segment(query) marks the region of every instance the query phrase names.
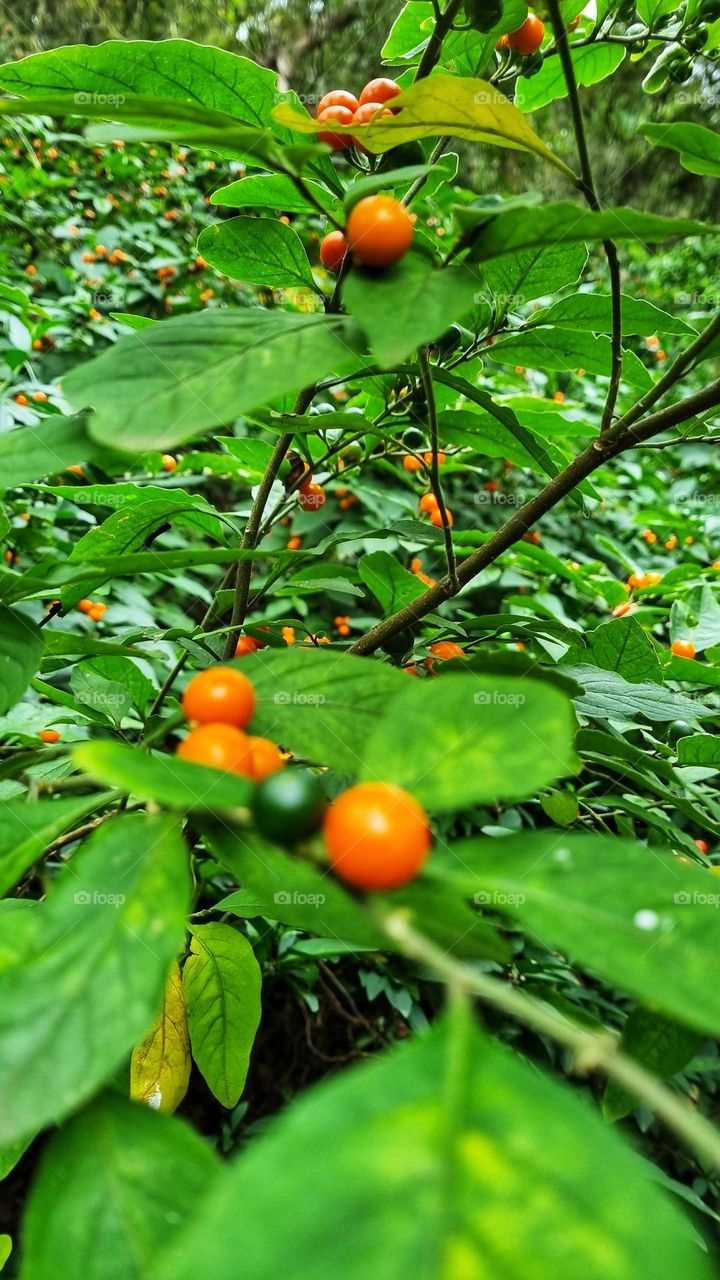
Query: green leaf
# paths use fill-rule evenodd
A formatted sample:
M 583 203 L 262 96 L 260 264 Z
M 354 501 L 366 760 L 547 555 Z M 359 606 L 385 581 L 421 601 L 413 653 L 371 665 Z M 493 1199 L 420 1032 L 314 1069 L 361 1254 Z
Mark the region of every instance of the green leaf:
M 38 800 L 31 802 L 22 797 L 4 801 L 2 809 L 3 820 L 0 829 L 0 897 L 11 889 L 57 837 L 74 828 L 79 821 L 91 813 L 102 808 L 111 796 L 96 794 L 73 799 L 61 798 L 50 800 Z
M 678 743 L 678 764 L 682 766 L 693 766 L 720 767 L 720 741 L 715 734 L 702 734 L 681 738 Z
M 120 788 L 138 798 L 153 801 L 181 812 L 200 810 L 238 810 L 248 804 L 251 792 L 249 780 L 235 774 L 228 774 L 160 752 L 143 752 L 127 744 L 99 740 L 80 744 L 73 750 L 73 759 L 78 767 L 98 780 Z
M 610 377 L 612 352 L 610 339 L 606 336 L 598 336 L 587 332 L 534 326 L 528 330 L 499 340 L 492 345 L 491 359 L 500 363 L 539 369 L 575 371 L 581 367 L 587 373 Z M 623 356 L 623 379 L 630 385 L 644 391 L 652 386 L 651 376 L 635 354 L 628 350 Z
M 316 207 L 294 184 L 290 178 L 282 174 L 259 175 L 255 174 L 240 179 L 214 192 L 210 204 L 236 208 L 262 208 L 288 213 L 312 213 Z M 340 202 L 330 195 L 321 184 L 307 179 L 304 185 L 329 212 L 336 215 L 342 208 Z
M 191 1056 L 186 1007 L 179 965 L 174 963 L 167 981 L 161 1009 L 152 1027 L 142 1042 L 133 1052 L 130 1071 L 130 1095 L 133 1100 L 144 1104 L 157 1111 L 172 1115 L 184 1098 L 188 1087 L 191 1070 Z
M 212 1093 L 227 1108 L 233 1107 L 241 1095 L 248 1069 L 250 1053 L 260 1018 L 261 971 L 249 941 L 236 929 L 221 922 L 191 927 L 191 950 L 183 969 L 183 984 L 193 1056 Z
M 540 798 L 541 806 L 546 815 L 556 824 L 560 826 L 571 826 L 578 818 L 578 798 L 573 792 L 554 790 Z
M 0 716 L 4 714 L 19 701 L 39 666 L 43 647 L 43 634 L 33 620 L 0 604 Z
M 573 284 L 581 275 L 587 259 L 587 251 L 583 243 L 553 245 L 551 241 L 546 248 L 542 245 L 504 256 L 499 260 L 490 260 L 482 264 L 483 275 L 492 292 L 505 312 L 540 297 L 553 294 L 566 285 Z
M 5 1264 L 8 1260 L 12 1252 L 12 1240 L 10 1236 L 6 1234 L 0 1235 L 0 1270 L 4 1269 Z
M 357 772 L 360 762 L 360 746 L 385 710 L 390 696 L 408 683 L 408 678 L 397 669 L 346 654 L 328 653 L 322 648 L 299 645 L 286 650 L 263 650 L 242 659 L 242 670 L 255 685 L 257 705 L 252 724 L 253 733 L 269 737 L 302 758 L 331 764 L 336 768 Z
M 370 349 L 381 368 L 390 368 L 425 343 L 441 337 L 451 323 L 462 318 L 471 310 L 479 288 L 477 272 L 463 266 L 438 269 L 432 261 L 419 254 L 410 253 L 392 268 L 382 272 L 359 269 L 352 270 L 343 285 L 343 298 L 347 311 L 355 317 L 364 329 Z
M 648 681 L 661 684 L 663 680 L 661 664 L 656 650 L 646 631 L 634 617 L 623 617 L 603 624 L 584 636 L 584 645 L 578 644 L 565 655 L 564 663 L 584 663 L 617 673 L 632 684 L 639 684 Z
M 198 250 L 211 266 L 233 279 L 268 287 L 299 287 L 318 292 L 302 241 L 293 229 L 278 220 L 262 217 L 238 217 L 207 227 L 198 238 Z
M 98 445 L 87 436 L 87 418 L 51 416 L 37 424 L 14 429 L 0 434 L 0 484 L 3 489 L 11 488 L 61 471 L 68 466 L 91 460 L 98 454 Z
M 396 557 L 385 551 L 380 550 L 363 556 L 358 564 L 358 574 L 378 601 L 385 616 L 393 613 L 410 603 L 425 591 L 425 585 L 413 574 L 403 568 L 398 562 Z
M 346 890 L 322 869 L 301 858 L 295 857 L 252 832 L 231 828 L 227 823 L 219 824 L 202 821 L 198 824 L 218 860 L 244 888 L 222 900 L 221 908 L 244 918 L 270 918 L 318 936 L 339 939 L 364 949 L 378 950 L 388 948 L 388 942 Z
M 347 132 L 361 139 L 364 146 L 374 153 L 383 153 L 402 143 L 425 137 L 446 136 L 463 138 L 471 142 L 497 145 L 532 153 L 551 163 L 565 175 L 572 177 L 572 171 L 542 141 L 522 115 L 497 88 L 483 80 L 436 74 L 416 82 L 397 100 L 402 109 L 398 115 L 381 117 L 368 125 L 338 126 L 338 133 Z M 304 117 L 287 104 L 279 104 L 273 111 L 274 118 L 288 128 L 307 134 L 322 132 L 322 125 L 308 117 Z
M 181 946 L 189 897 L 188 859 L 174 819 L 126 814 L 98 830 L 59 875 L 46 902 L 32 912 L 32 926 L 13 962 L 0 972 L 0 1088 L 6 1101 L 0 1119 L 0 1146 L 17 1140 L 77 1109 L 118 1068 L 154 1017 L 171 961 Z
M 270 1280 L 293 1271 L 316 1280 L 364 1280 L 369 1274 L 383 1280 L 412 1274 L 423 1280 L 451 1277 L 575 1280 L 635 1280 L 641 1256 L 646 1280 L 681 1274 L 689 1280 L 709 1280 L 713 1268 L 691 1235 L 684 1214 L 654 1184 L 645 1166 L 577 1096 L 471 1026 L 457 1047 L 444 1027 L 309 1091 L 222 1175 L 186 1234 L 165 1256 L 156 1280 L 235 1280 L 239 1257 L 248 1280 Z M 300 1205 L 299 1188 L 312 1187 L 312 1195 Z M 286 1224 L 287 1231 L 268 1230 L 268 1223 Z
M 718 226 L 683 219 L 667 218 L 625 207 L 592 212 L 573 202 L 563 201 L 539 207 L 513 208 L 487 222 L 485 213 L 476 213 L 470 205 L 456 210 L 456 217 L 463 230 L 470 231 L 477 220 L 483 223 L 472 241 L 471 260 L 483 262 L 490 258 L 521 250 L 579 242 L 609 239 L 629 239 L 656 244 L 670 238 L 718 234 Z
M 567 85 L 559 57 L 546 57 L 541 70 L 530 78 L 522 76 L 517 79 L 517 102 L 520 109 L 525 112 L 535 111 L 556 99 L 567 97 Z M 626 56 L 625 46 L 599 42 L 579 49 L 570 50 L 577 83 L 582 86 L 589 86 L 601 81 L 615 72 Z
M 578 768 L 573 752 L 574 720 L 571 702 L 560 690 L 544 682 L 452 673 L 434 681 L 406 681 L 406 686 L 387 706 L 366 743 L 363 758 L 362 777 L 395 783 L 413 793 L 432 812 L 444 812 L 486 802 L 530 797 L 547 784 Z M 409 732 L 413 741 L 412 752 L 407 749 Z
M 632 719 L 639 715 L 654 721 L 665 722 L 677 719 L 685 719 L 693 723 L 701 716 L 709 714 L 701 704 L 653 683 L 631 682 L 615 671 L 603 670 L 588 664 L 567 665 L 563 663 L 561 671 L 579 683 L 584 691 L 582 697 L 576 700 L 576 707 L 583 715 L 603 721 L 609 718 L 621 721 Z
M 612 300 L 610 295 L 586 292 L 573 294 L 559 300 L 546 309 L 533 315 L 532 322 L 544 325 L 553 325 L 564 328 L 607 334 L 612 333 Z M 621 299 L 622 307 L 622 336 L 639 335 L 644 336 L 656 334 L 694 336 L 695 330 L 678 317 L 671 316 L 645 300 L 623 295 Z
M 291 314 L 286 312 L 231 308 L 211 312 L 176 317 L 124 337 L 103 355 L 76 368 L 64 380 L 65 395 L 77 405 L 91 405 L 95 411 L 89 428 L 94 439 L 116 448 L 145 454 L 149 449 L 168 449 L 233 420 L 241 413 L 279 398 L 330 373 L 341 374 L 361 365 L 357 340 L 343 317 Z
M 682 1070 L 695 1055 L 701 1045 L 701 1037 L 698 1033 L 639 1005 L 630 1013 L 623 1030 L 621 1045 L 625 1053 L 660 1078 L 668 1079 Z M 611 1079 L 606 1086 L 603 1097 L 603 1113 L 608 1120 L 615 1121 L 629 1114 L 635 1105 L 635 1100 Z
M 219 541 L 223 536 L 223 524 L 213 507 L 199 494 L 191 494 L 178 489 L 161 490 L 154 486 L 138 489 L 129 497 L 117 492 L 108 494 L 106 501 L 118 508 L 100 524 L 91 529 L 75 543 L 69 557 L 71 562 L 121 554 L 141 548 L 147 537 L 167 524 L 177 522 L 195 529 Z M 70 499 L 80 505 L 93 505 L 97 488 L 102 492 L 102 486 L 91 486 L 91 494 L 83 501 L 82 496 L 83 490 L 75 490 Z M 130 485 L 109 485 L 110 490 L 133 489 Z M 60 487 L 59 496 L 66 496 Z
M 678 152 L 682 167 L 691 173 L 706 176 L 720 176 L 720 134 L 701 125 L 689 122 L 678 122 L 673 124 L 641 124 L 638 131 L 654 145 L 669 148 Z
M 706 978 L 720 943 L 720 894 L 717 881 L 705 868 L 682 863 L 670 852 L 633 841 L 553 831 L 492 839 L 476 839 L 459 842 L 444 864 L 451 879 L 468 894 L 521 921 L 531 934 L 603 978 L 686 1025 L 717 1035 L 720 1028 L 720 992 Z
M 65 1277 L 112 1280 L 153 1280 L 162 1253 L 190 1221 L 217 1176 L 220 1166 L 207 1144 L 184 1123 L 157 1115 L 110 1093 L 94 1102 L 52 1138 L 45 1150 L 30 1196 L 23 1232 L 23 1280 L 48 1280 L 57 1275 L 59 1258 Z

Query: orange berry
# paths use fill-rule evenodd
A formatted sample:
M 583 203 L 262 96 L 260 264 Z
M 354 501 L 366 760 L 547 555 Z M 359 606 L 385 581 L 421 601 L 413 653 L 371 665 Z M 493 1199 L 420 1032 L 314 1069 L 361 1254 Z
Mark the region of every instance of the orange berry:
M 653 531 L 649 529 L 643 530 L 641 535 L 646 542 L 650 545 L 654 545 L 658 541 L 657 535 Z
M 320 245 L 320 259 L 323 266 L 330 271 L 335 271 L 339 269 L 347 252 L 347 242 L 343 231 L 335 230 L 325 236 Z
M 260 647 L 259 642 L 252 637 L 243 635 L 238 638 L 235 653 L 235 657 L 241 657 L 256 652 Z
M 357 785 L 340 795 L 329 807 L 322 829 L 331 866 L 339 877 L 356 888 L 372 891 L 391 890 L 407 883 L 419 873 L 430 851 L 431 837 L 427 815 L 417 801 L 405 791 L 391 784 L 367 782 Z
M 411 560 L 410 568 L 411 572 L 415 573 L 419 573 L 422 569 L 423 563 L 422 559 L 416 557 Z
M 443 522 L 442 515 L 439 509 L 431 512 L 430 515 L 430 521 L 433 526 L 437 528 L 443 528 Z M 447 527 L 452 528 L 454 523 L 452 512 L 446 509 L 445 515 Z
M 706 856 L 709 852 L 709 845 L 707 841 L 701 838 L 697 838 L 694 842 L 699 851 Z
M 614 607 L 611 611 L 614 617 L 618 618 L 629 615 L 637 611 L 638 607 L 636 603 L 632 603 L 625 601 Z
M 20 394 L 15 395 L 14 399 L 17 404 L 21 406 L 28 406 L 29 402 L 28 398 L 24 394 L 20 393 Z
M 241 771 L 254 781 L 259 782 L 277 772 L 285 766 L 286 760 L 277 745 L 271 741 L 262 737 L 248 736 L 246 740 L 249 745 L 249 754 Z
M 294 551 L 300 549 L 302 546 L 302 538 L 298 535 L 293 535 L 289 540 L 287 544 L 287 549 Z
M 671 648 L 672 654 L 678 657 L 689 659 L 695 658 L 696 649 L 693 643 L 686 640 L 677 640 L 672 643 Z
M 90 611 L 94 606 L 94 602 L 90 599 L 85 598 L 85 599 L 80 600 L 77 606 L 78 610 L 88 615 Z
M 412 455 L 407 454 L 403 459 L 403 466 L 406 471 L 413 472 L 420 470 L 422 468 L 422 464 L 421 460 Z
M 440 660 L 448 660 L 466 657 L 466 652 L 461 646 L 454 642 L 450 641 L 439 641 L 430 645 L 430 653 Z
M 61 735 L 59 731 L 52 729 L 41 730 L 38 736 L 44 743 L 53 744 L 59 741 L 61 737 Z
M 378 268 L 388 268 L 398 261 L 407 253 L 413 239 L 414 227 L 413 221 L 405 206 L 392 196 L 372 195 L 359 200 L 352 208 L 347 220 L 346 235 L 349 247 L 359 262 L 367 266 Z
M 368 81 L 361 92 L 358 105 L 362 106 L 367 103 L 386 103 L 403 92 L 400 86 L 392 79 L 381 77 Z
M 201 672 L 192 678 L 184 693 L 182 701 L 183 712 L 188 720 L 203 724 L 209 723 L 230 725 L 236 728 L 244 728 L 252 718 L 256 702 L 254 687 L 245 675 L 234 668 L 225 666 L 216 666 Z
M 353 111 L 341 105 L 336 105 L 325 108 L 317 116 L 318 122 L 322 123 L 329 122 L 347 126 L 353 122 Z M 326 131 L 322 131 L 317 134 L 318 140 L 329 146 L 334 150 L 343 150 L 352 145 L 353 140 L 351 134 L 338 134 Z
M 92 605 L 88 611 L 88 615 L 92 621 L 99 622 L 103 619 L 104 615 L 107 610 L 107 606 L 100 603 Z
M 227 723 L 213 723 L 207 722 L 192 729 L 179 745 L 177 752 L 178 757 L 187 761 L 224 771 L 248 775 L 250 751 L 249 738 L 237 728 Z
M 332 106 L 341 106 L 353 112 L 356 110 L 359 104 L 356 96 L 344 89 L 331 90 L 323 96 L 317 106 L 316 111 L 316 116 L 319 117 L 323 111 Z
M 296 644 L 296 633 L 294 628 L 289 626 L 283 626 L 281 633 L 282 637 L 286 645 L 290 646 Z
M 168 472 L 173 472 L 177 466 L 177 461 L 174 456 L 167 454 L 163 454 L 161 460 L 163 469 Z
M 529 14 L 524 23 L 514 32 L 508 34 L 508 47 L 522 56 L 527 56 L 536 52 L 542 44 L 544 37 L 544 23 L 535 15 Z
M 298 498 L 299 504 L 302 509 L 311 511 L 320 509 L 324 504 L 326 500 L 326 496 L 324 488 L 318 484 L 310 482 L 301 486 Z

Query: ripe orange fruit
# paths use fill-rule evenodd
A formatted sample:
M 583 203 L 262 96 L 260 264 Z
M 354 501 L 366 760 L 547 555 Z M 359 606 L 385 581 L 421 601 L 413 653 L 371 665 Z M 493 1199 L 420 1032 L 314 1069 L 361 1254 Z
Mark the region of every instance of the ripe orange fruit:
M 348 217 L 346 232 L 349 247 L 360 262 L 370 267 L 387 268 L 399 261 L 407 252 L 413 239 L 413 220 L 405 207 L 393 197 L 384 195 L 372 195 L 362 199 L 354 205 Z
M 59 731 L 52 729 L 47 729 L 40 732 L 38 736 L 44 743 L 53 744 L 59 741 L 61 737 L 61 735 Z
M 373 891 L 394 889 L 406 883 L 417 875 L 426 860 L 431 845 L 431 835 L 427 815 L 417 801 L 405 791 L 391 784 L 367 782 L 357 785 L 342 794 L 330 805 L 322 828 L 331 866 L 339 877 L 356 888 Z
M 431 513 L 438 509 L 438 501 L 434 493 L 430 492 L 423 495 L 420 500 L 418 505 L 421 510 L 427 513 Z
M 627 585 L 630 590 L 634 589 L 643 588 L 646 584 L 646 574 L 635 570 L 629 577 L 627 581 Z
M 440 660 L 447 660 L 466 657 L 466 653 L 464 649 L 456 643 L 451 641 L 441 641 L 431 644 L 430 651 L 434 656 Z
M 14 396 L 15 403 L 21 406 L 28 406 L 29 402 L 28 398 L 24 394 L 20 393 Z
M 433 456 L 432 452 L 427 452 L 423 454 L 423 460 L 428 467 L 432 466 Z M 437 461 L 439 466 L 444 465 L 447 459 L 445 453 L 439 451 L 437 455 Z
M 259 642 L 254 637 L 244 635 L 239 637 L 236 647 L 235 656 L 239 657 L 256 652 L 260 647 Z
M 93 622 L 97 622 L 101 621 L 104 615 L 107 610 L 107 606 L 99 602 L 97 603 L 93 603 L 91 607 L 87 612 L 87 616 L 89 616 Z
M 650 545 L 654 545 L 658 541 L 657 535 L 653 531 L 649 529 L 642 530 L 642 535 L 643 539 Z
M 302 545 L 302 538 L 298 535 L 293 535 L 289 540 L 287 544 L 287 549 L 294 551 L 300 549 Z
M 344 233 L 336 229 L 324 237 L 320 245 L 320 259 L 322 264 L 327 270 L 334 271 L 339 269 L 347 252 L 347 242 Z
M 524 23 L 515 32 L 508 34 L 508 47 L 522 56 L 527 56 L 537 51 L 543 43 L 545 29 L 543 22 L 535 15 L 529 14 Z
M 709 852 L 709 846 L 708 842 L 701 838 L 697 838 L 694 842 L 699 851 L 706 856 Z
M 693 643 L 686 640 L 677 640 L 672 643 L 671 648 L 671 652 L 676 656 L 688 659 L 694 658 L 696 651 Z
M 327 92 L 321 99 L 317 106 L 316 115 L 318 119 L 322 112 L 328 108 L 334 106 L 341 106 L 353 112 L 356 111 L 359 104 L 356 96 L 344 89 L 338 89 Z
M 218 665 L 201 672 L 192 678 L 185 691 L 182 701 L 183 712 L 188 720 L 203 724 L 224 724 L 243 729 L 254 713 L 256 701 L 254 687 L 245 675 L 234 668 Z
M 673 535 L 665 542 L 665 549 L 669 551 L 676 549 L 678 544 L 678 540 L 677 536 Z
M 86 614 L 89 614 L 91 609 L 94 607 L 94 602 L 90 599 L 85 598 L 79 601 L 78 606 L 77 605 L 78 610 Z
M 317 115 L 318 122 L 335 122 L 342 125 L 347 125 L 353 122 L 354 112 L 346 107 L 338 105 L 326 108 Z M 354 142 L 351 134 L 339 134 L 323 131 L 317 134 L 318 140 L 337 150 L 347 149 Z
M 422 467 L 422 463 L 420 459 L 408 454 L 403 459 L 403 466 L 406 471 L 413 472 L 420 470 Z
M 396 82 L 389 78 L 379 77 L 368 82 L 360 93 L 359 104 L 361 106 L 367 103 L 378 103 L 382 104 L 401 94 L 402 90 Z
M 318 510 L 323 506 L 326 500 L 326 496 L 324 488 L 319 484 L 311 482 L 307 482 L 301 486 L 298 498 L 299 504 L 303 510 L 313 511 Z
M 618 618 L 629 615 L 637 611 L 638 607 L 636 603 L 631 603 L 626 601 L 620 603 L 611 610 L 614 617 Z
M 168 472 L 173 472 L 177 466 L 177 462 L 174 456 L 167 454 L 163 454 L 161 458 L 163 469 Z
M 294 645 L 296 641 L 296 633 L 294 628 L 289 626 L 284 626 L 281 631 L 281 634 L 284 641 L 288 646 Z
M 282 755 L 278 746 L 266 738 L 255 736 L 247 736 L 246 740 L 249 745 L 249 754 L 241 771 L 254 781 L 259 782 L 277 772 L 284 767 L 287 761 Z
M 443 528 L 443 519 L 439 509 L 431 512 L 430 517 L 430 521 L 433 526 L 437 528 Z M 448 528 L 452 528 L 454 524 L 454 519 L 451 511 L 446 508 L 446 524 Z
M 249 738 L 237 728 L 225 723 L 204 723 L 191 730 L 178 747 L 177 754 L 181 759 L 214 768 L 222 771 L 239 773 L 248 776 L 250 752 Z

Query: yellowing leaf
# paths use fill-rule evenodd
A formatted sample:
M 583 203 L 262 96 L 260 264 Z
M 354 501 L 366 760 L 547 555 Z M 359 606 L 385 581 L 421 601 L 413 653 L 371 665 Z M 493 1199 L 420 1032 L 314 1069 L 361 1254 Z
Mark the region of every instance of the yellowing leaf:
M 174 1112 L 186 1094 L 190 1075 L 191 1059 L 185 1000 L 179 966 L 175 963 L 169 977 L 160 1014 L 148 1035 L 132 1054 L 130 1081 L 130 1098 L 169 1115 Z
M 402 109 L 397 116 L 387 115 L 368 125 L 333 126 L 333 132 L 347 132 L 362 138 L 363 146 L 374 153 L 383 153 L 402 143 L 430 136 L 449 136 L 531 152 L 550 162 L 574 182 L 573 172 L 544 143 L 530 126 L 525 116 L 494 86 L 484 80 L 438 75 L 423 79 L 394 100 Z M 297 132 L 315 133 L 322 131 L 323 125 L 297 111 L 290 103 L 281 103 L 271 112 L 278 122 Z

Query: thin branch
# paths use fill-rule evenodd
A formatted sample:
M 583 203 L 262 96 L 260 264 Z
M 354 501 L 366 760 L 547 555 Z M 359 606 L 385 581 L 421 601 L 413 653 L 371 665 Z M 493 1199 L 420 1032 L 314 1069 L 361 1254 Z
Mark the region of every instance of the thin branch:
M 627 423 L 628 415 L 617 424 L 617 428 L 594 441 L 536 495 L 520 508 L 479 548 L 459 564 L 457 576 L 461 588 L 506 552 L 543 516 L 553 508 L 595 470 L 620 453 L 702 412 L 720 405 L 720 379 L 700 392 L 660 411 L 635 426 Z M 363 655 L 371 653 L 400 631 L 414 624 L 456 594 L 449 577 L 445 577 L 423 594 L 395 614 L 379 623 L 350 647 L 349 652 Z
M 427 77 L 432 71 L 440 57 L 443 40 L 451 29 L 454 19 L 462 4 L 462 0 L 448 0 L 445 9 L 436 20 L 430 38 L 421 58 L 414 80 L 415 83 L 420 80 Z
M 426 349 L 422 348 L 417 352 L 421 376 L 421 381 L 426 401 L 431 447 L 430 485 L 437 502 L 441 519 L 448 573 L 454 592 L 459 590 L 456 561 L 453 544 L 451 527 L 440 480 L 438 455 L 439 447 L 437 410 L 433 382 Z
M 387 934 L 406 957 L 430 968 L 455 992 L 464 991 L 542 1035 L 548 1036 L 572 1053 L 576 1071 L 583 1073 L 600 1070 L 638 1100 L 644 1103 L 685 1143 L 709 1166 L 720 1170 L 720 1134 L 710 1122 L 636 1061 L 625 1055 L 619 1047 L 617 1037 L 610 1033 L 589 1031 L 572 1022 L 554 1008 L 516 988 L 451 957 L 413 928 L 403 913 L 396 911 L 384 916 L 379 922 Z
M 575 135 L 581 174 L 579 185 L 591 210 L 600 213 L 601 207 L 594 181 L 575 72 L 566 28 L 561 15 L 560 0 L 548 0 L 548 7 L 555 34 L 557 48 L 567 88 Z M 612 310 L 611 363 L 610 383 L 602 418 L 602 430 L 606 431 L 612 423 L 622 375 L 622 302 L 620 264 L 616 247 L 613 240 L 603 240 L 603 246 L 607 261 L 611 288 Z

